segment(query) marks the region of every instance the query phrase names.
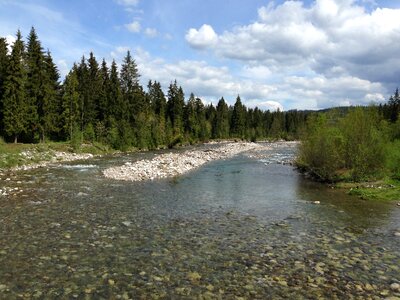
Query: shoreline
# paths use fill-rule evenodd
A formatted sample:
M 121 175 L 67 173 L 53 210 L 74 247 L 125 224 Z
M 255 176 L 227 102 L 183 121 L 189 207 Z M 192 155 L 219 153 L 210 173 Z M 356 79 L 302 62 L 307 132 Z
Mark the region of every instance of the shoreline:
M 142 181 L 174 177 L 181 175 L 200 167 L 209 162 L 229 158 L 244 152 L 271 149 L 271 145 L 263 145 L 258 143 L 242 142 L 211 142 L 204 145 L 206 149 L 199 149 L 187 150 L 182 153 L 166 153 L 158 155 L 150 160 L 140 160 L 132 163 L 128 162 L 121 166 L 111 167 L 103 171 L 103 175 L 107 178 L 116 180 L 129 181 Z

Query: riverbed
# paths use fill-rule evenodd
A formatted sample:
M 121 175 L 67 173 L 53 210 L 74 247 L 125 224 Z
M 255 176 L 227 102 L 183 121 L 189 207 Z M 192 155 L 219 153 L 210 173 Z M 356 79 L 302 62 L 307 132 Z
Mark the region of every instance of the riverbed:
M 295 144 L 269 144 L 262 153 L 244 152 L 224 160 L 213 161 L 180 176 L 139 182 L 121 181 L 105 178 L 102 173 L 108 168 L 145 159 L 150 160 L 164 151 L 111 156 L 64 164 L 49 165 L 44 168 L 3 174 L 1 179 L 0 212 L 0 299 L 92 299 L 320 299 L 395 299 L 400 296 L 400 237 L 396 236 L 400 229 L 400 208 L 394 203 L 369 202 L 348 196 L 341 191 L 304 179 L 288 162 L 295 156 Z

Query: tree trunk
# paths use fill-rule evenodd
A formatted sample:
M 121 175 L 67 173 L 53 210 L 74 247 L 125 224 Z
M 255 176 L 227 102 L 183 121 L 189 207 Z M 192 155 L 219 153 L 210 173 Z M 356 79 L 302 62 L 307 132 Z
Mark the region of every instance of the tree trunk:
M 17 144 L 18 142 L 18 137 L 16 134 L 14 137 L 14 144 Z

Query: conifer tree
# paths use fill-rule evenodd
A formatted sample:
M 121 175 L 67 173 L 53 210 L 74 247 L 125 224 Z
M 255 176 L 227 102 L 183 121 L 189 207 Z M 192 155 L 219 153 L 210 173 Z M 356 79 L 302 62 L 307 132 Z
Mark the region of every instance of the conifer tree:
M 4 85 L 3 108 L 4 127 L 5 133 L 9 136 L 13 137 L 15 143 L 17 143 L 20 135 L 27 131 L 27 126 L 28 114 L 25 91 L 26 79 L 26 73 L 24 56 L 25 56 L 24 52 L 25 48 L 21 33 L 18 29 L 17 38 L 12 48 L 9 62 L 7 70 L 7 76 Z
M 177 136 L 183 133 L 183 121 L 184 99 L 184 94 L 182 88 L 178 86 L 176 80 L 172 83 L 171 83 L 169 87 L 168 94 L 167 111 L 168 117 L 171 122 L 171 125 L 173 130 L 173 134 Z
M 97 118 L 98 112 L 98 105 L 102 82 L 98 63 L 92 51 L 90 53 L 87 65 L 88 69 L 88 76 L 86 88 L 86 95 L 84 106 L 85 111 L 86 115 L 84 122 L 85 126 L 93 126 Z
M 230 125 L 229 124 L 229 108 L 225 101 L 223 97 L 219 100 L 216 110 L 216 115 L 213 128 L 213 137 L 219 139 L 228 138 L 229 136 Z
M 63 86 L 62 109 L 63 110 L 61 118 L 62 118 L 62 128 L 66 135 L 71 139 L 75 130 L 80 130 L 80 123 L 79 125 L 81 115 L 80 112 L 80 104 L 79 85 L 76 65 L 66 77 Z
M 43 85 L 44 100 L 43 103 L 43 115 L 40 115 L 41 140 L 44 141 L 46 135 L 53 133 L 57 133 L 60 131 L 59 127 L 61 108 L 62 107 L 60 93 L 60 85 L 59 81 L 60 77 L 57 67 L 54 63 L 51 54 L 48 50 L 44 57 L 44 61 L 45 79 Z
M 4 85 L 6 80 L 7 74 L 7 70 L 9 61 L 7 45 L 7 42 L 5 38 L 0 38 L 0 135 L 4 135 L 3 128 L 3 105 Z
M 246 109 L 244 105 L 243 105 L 241 101 L 240 96 L 238 96 L 234 105 L 232 114 L 231 123 L 231 136 L 235 137 L 242 138 L 245 136 L 245 127 L 246 123 L 245 115 Z
M 27 120 L 29 128 L 28 137 L 33 140 L 35 133 L 40 133 L 41 141 L 43 141 L 44 137 L 43 120 L 45 112 L 44 111 L 44 100 L 45 96 L 44 93 L 45 75 L 46 77 L 44 62 L 44 55 L 42 47 L 35 30 L 32 26 L 28 39 L 26 54 L 27 77 L 26 84 L 26 92 L 27 102 L 28 118 Z

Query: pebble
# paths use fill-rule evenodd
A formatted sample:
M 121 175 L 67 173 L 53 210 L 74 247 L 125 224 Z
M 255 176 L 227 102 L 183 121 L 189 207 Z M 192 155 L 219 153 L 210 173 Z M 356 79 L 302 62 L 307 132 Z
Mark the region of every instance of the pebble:
M 390 286 L 391 290 L 396 291 L 400 291 L 400 284 L 398 283 L 392 283 Z
M 400 237 L 400 232 L 396 232 L 395 231 L 394 236 L 399 237 Z

